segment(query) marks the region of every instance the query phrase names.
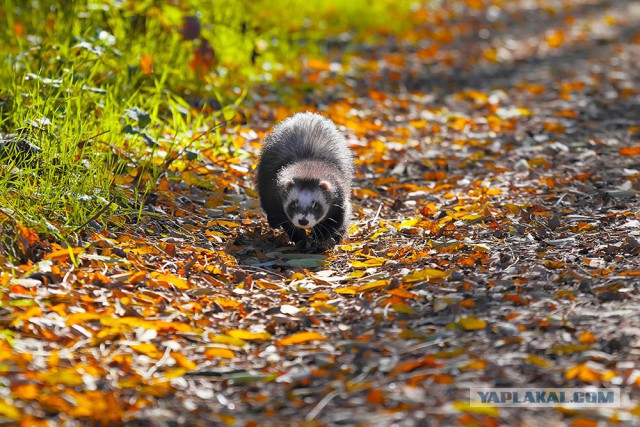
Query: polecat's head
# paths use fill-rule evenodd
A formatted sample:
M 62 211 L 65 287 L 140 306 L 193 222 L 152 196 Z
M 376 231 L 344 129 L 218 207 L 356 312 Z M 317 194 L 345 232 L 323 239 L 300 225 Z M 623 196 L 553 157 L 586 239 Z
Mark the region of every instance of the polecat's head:
M 295 181 L 291 179 L 283 182 L 283 187 L 285 191 L 284 202 L 284 209 L 286 214 L 293 224 L 297 227 L 305 229 L 310 229 L 323 220 L 327 216 L 332 198 L 332 185 L 328 181 L 320 180 L 305 180 Z

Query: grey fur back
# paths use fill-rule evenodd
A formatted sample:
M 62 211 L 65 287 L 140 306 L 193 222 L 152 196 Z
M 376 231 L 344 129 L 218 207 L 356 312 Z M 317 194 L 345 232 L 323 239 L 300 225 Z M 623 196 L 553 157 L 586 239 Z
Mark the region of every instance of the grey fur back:
M 348 148 L 344 137 L 336 128 L 332 121 L 318 114 L 306 112 L 308 113 L 298 113 L 279 123 L 265 139 L 259 168 L 271 171 L 270 175 L 275 175 L 282 167 L 297 161 L 306 160 L 319 160 L 327 162 L 337 168 L 344 176 L 346 186 L 350 188 L 353 177 L 353 160 L 351 152 Z

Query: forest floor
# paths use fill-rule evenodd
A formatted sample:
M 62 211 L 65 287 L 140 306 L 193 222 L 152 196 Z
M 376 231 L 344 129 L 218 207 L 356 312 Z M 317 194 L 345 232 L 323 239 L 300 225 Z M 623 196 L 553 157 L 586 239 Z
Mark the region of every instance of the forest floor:
M 255 90 L 245 112 L 249 123 L 230 133 L 237 154 L 232 160 L 205 152 L 200 160 L 166 178 L 145 207 L 144 223 L 93 233 L 91 244 L 69 251 L 53 244 L 41 246 L 25 230 L 23 246 L 43 260 L 20 270 L 18 277 L 1 276 L 14 304 L 0 309 L 12 346 L 1 340 L 0 357 L 6 364 L 0 414 L 10 421 L 147 425 L 555 425 L 592 426 L 610 423 L 630 427 L 640 420 L 640 3 L 625 1 L 507 1 L 499 8 L 435 9 L 411 37 L 387 37 L 375 45 L 332 43 L 327 60 L 306 59 L 303 76 Z M 251 177 L 263 135 L 279 120 L 299 110 L 316 110 L 337 122 L 355 153 L 357 173 L 353 191 L 354 217 L 348 240 L 324 253 L 297 252 L 281 230 L 270 230 L 259 207 Z M 469 387 L 619 388 L 622 398 L 621 407 L 475 407 L 469 403 Z

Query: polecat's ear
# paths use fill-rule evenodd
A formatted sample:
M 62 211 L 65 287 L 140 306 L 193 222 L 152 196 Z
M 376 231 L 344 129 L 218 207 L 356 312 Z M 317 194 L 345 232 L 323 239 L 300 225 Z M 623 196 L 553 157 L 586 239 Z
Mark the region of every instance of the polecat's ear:
M 288 180 L 287 180 L 283 183 L 283 187 L 286 191 L 290 191 L 290 190 L 294 185 L 294 181 L 290 179 Z
M 331 188 L 331 184 L 327 181 L 323 181 L 325 180 L 321 181 L 320 181 L 319 185 L 321 189 L 322 189 L 325 191 L 330 192 L 332 187 Z

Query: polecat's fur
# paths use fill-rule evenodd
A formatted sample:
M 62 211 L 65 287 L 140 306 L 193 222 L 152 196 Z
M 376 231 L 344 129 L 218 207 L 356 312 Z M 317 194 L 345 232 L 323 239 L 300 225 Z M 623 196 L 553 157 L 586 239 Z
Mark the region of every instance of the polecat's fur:
M 353 157 L 344 137 L 336 128 L 332 121 L 318 114 L 312 113 L 297 113 L 278 124 L 265 139 L 257 170 L 257 184 L 261 205 L 272 228 L 282 227 L 294 243 L 306 242 L 306 230 L 311 230 L 311 236 L 322 243 L 337 243 L 345 237 L 351 216 L 350 190 L 353 178 Z

